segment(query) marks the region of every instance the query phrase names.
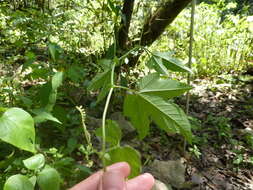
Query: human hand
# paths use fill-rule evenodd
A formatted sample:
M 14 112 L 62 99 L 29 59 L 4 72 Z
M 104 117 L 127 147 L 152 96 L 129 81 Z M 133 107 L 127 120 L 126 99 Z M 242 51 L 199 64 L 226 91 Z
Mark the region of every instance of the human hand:
M 126 177 L 130 174 L 130 168 L 128 164 L 124 162 L 121 162 L 117 163 L 107 167 L 107 171 L 104 173 L 101 171 L 97 172 L 83 181 L 71 188 L 70 190 L 151 190 L 151 189 L 154 184 L 154 180 L 153 176 L 147 173 L 143 174 L 132 179 L 125 181 Z

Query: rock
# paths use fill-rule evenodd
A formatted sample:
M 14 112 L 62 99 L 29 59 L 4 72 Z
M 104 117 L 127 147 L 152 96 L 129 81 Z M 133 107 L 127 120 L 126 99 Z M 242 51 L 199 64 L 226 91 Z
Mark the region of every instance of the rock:
M 200 185 L 204 183 L 205 181 L 204 177 L 198 174 L 193 174 L 191 178 L 191 182 L 195 184 Z
M 155 183 L 152 189 L 153 190 L 172 190 L 171 186 L 167 186 L 162 182 L 158 180 L 155 180 Z
M 181 160 L 177 160 L 173 161 L 172 160 L 168 161 L 163 161 L 155 160 L 152 164 L 149 169 L 152 174 L 158 179 L 166 183 L 166 184 L 170 184 L 174 187 L 179 188 L 184 184 L 185 180 L 185 167 L 182 163 Z
M 122 130 L 124 134 L 130 133 L 134 131 L 135 131 L 135 130 L 131 123 L 125 119 L 125 118 L 122 113 L 123 112 L 116 112 L 112 114 L 111 114 L 110 118 L 113 120 L 114 120 L 118 123 Z

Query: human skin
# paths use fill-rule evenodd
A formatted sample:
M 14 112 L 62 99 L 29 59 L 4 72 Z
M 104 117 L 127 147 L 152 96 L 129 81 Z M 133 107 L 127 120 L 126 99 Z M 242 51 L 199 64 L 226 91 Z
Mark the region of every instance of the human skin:
M 129 180 L 125 180 L 130 173 L 130 166 L 125 162 L 120 162 L 118 163 L 117 163 L 107 167 L 107 169 L 105 173 L 103 171 L 99 171 L 95 173 L 83 181 L 71 188 L 70 190 L 151 190 L 151 189 L 154 184 L 154 179 L 152 175 L 148 173 L 143 174 Z

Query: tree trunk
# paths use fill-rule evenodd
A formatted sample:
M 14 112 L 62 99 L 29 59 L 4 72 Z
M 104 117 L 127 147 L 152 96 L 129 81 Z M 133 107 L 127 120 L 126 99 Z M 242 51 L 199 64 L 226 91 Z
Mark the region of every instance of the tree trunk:
M 170 0 L 166 2 L 161 7 L 157 9 L 153 15 L 148 19 L 144 25 L 143 30 L 143 34 L 141 37 L 141 42 L 140 44 L 144 46 L 149 45 L 151 45 L 163 32 L 167 26 L 173 22 L 173 21 L 177 16 L 192 0 Z
M 166 0 L 168 1 L 164 3 L 157 8 L 153 15 L 151 15 L 149 19 L 145 22 L 140 39 L 140 41 L 135 42 L 129 49 L 133 48 L 133 46 L 137 44 L 141 44 L 143 46 L 148 46 L 152 44 L 155 40 L 157 40 L 164 31 L 169 24 L 171 24 L 178 15 L 192 0 Z M 142 53 L 140 50 L 139 54 L 135 55 L 134 56 L 129 58 L 129 65 L 128 63 L 129 70 L 132 67 L 136 66 L 137 63 L 139 58 Z
M 132 16 L 133 11 L 134 3 L 135 0 L 124 0 L 124 3 L 122 11 L 122 15 L 121 24 L 118 34 L 118 44 L 120 49 L 126 49 L 126 45 L 127 45 L 129 29 Z

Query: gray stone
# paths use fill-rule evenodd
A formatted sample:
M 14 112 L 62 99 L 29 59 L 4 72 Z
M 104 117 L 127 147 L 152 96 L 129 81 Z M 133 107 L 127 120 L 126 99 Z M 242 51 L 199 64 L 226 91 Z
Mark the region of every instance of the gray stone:
M 174 187 L 179 188 L 184 184 L 185 180 L 185 166 L 181 161 L 180 159 L 178 160 L 162 161 L 156 160 L 153 162 L 149 169 L 154 176 L 158 179 L 162 181 L 167 184 L 171 184 Z

